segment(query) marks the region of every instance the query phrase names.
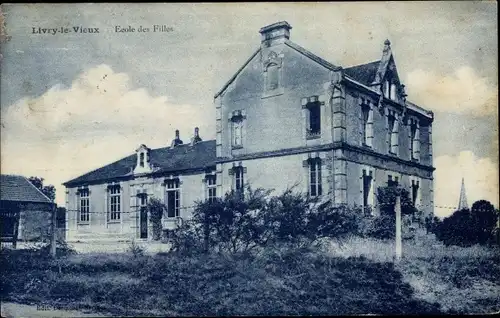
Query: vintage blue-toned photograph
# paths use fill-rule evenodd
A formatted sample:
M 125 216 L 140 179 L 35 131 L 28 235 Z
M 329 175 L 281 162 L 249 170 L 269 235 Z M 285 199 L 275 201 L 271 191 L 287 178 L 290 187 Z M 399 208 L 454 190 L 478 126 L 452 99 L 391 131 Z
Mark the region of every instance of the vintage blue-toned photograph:
M 1 4 L 0 9 L 0 108 L 1 112 L 0 257 L 2 317 L 297 316 L 467 314 L 500 314 L 500 235 L 498 125 L 498 2 L 491 1 L 387 2 L 249 3 L 79 3 Z

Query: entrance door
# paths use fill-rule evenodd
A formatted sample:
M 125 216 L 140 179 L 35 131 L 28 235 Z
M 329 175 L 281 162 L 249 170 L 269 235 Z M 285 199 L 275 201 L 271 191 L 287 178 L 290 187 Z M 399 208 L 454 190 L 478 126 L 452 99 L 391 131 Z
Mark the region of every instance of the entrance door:
M 147 238 L 148 236 L 148 223 L 147 208 L 145 207 L 141 207 L 140 216 L 140 238 Z

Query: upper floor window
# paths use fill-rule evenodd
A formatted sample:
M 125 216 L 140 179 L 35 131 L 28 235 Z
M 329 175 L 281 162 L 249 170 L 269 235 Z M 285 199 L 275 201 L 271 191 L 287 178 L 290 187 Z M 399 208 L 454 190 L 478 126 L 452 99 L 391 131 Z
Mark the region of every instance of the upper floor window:
M 370 107 L 369 105 L 363 104 L 361 108 L 362 114 L 362 144 L 366 146 L 370 147 L 372 146 L 373 132 L 373 111 Z
M 387 119 L 388 123 L 388 139 L 389 153 L 396 154 L 398 154 L 398 137 L 399 139 L 398 130 L 398 122 L 396 116 L 393 114 L 389 114 Z
M 242 121 L 240 120 L 238 121 L 233 121 L 232 124 L 232 134 L 233 146 L 236 147 L 242 147 Z
M 244 128 L 244 121 L 246 118 L 246 114 L 245 110 L 235 110 L 230 115 L 229 121 L 230 126 L 231 140 L 232 148 L 243 148 Z
M 267 66 L 266 73 L 267 71 L 266 80 L 266 90 L 274 90 L 278 88 L 279 86 L 279 68 L 277 64 L 272 63 Z
M 390 74 L 388 74 L 386 79 L 384 82 L 383 87 L 383 91 L 384 97 L 396 101 L 398 100 L 397 92 L 398 94 L 398 85 L 395 78 Z
M 410 149 L 411 159 L 414 160 L 419 160 L 420 156 L 420 144 L 419 129 L 418 122 L 413 120 L 412 119 L 410 126 Z
M 322 195 L 322 188 L 321 165 L 321 159 L 319 158 L 312 158 L 308 160 L 309 166 L 309 196 L 314 197 Z
M 315 102 L 311 103 L 308 103 L 306 107 L 307 113 L 307 138 L 316 138 L 320 137 L 321 133 L 321 106 L 319 102 Z
M 206 178 L 206 188 L 207 190 L 206 197 L 209 202 L 211 202 L 215 201 L 216 197 L 216 189 L 217 191 L 216 184 L 216 175 L 207 175 Z
M 79 211 L 78 221 L 82 223 L 84 223 L 89 222 L 90 218 L 90 196 L 90 192 L 88 188 L 83 188 L 85 189 L 81 189 L 78 191 L 79 197 L 79 207 L 78 211 Z
M 166 180 L 166 197 L 165 201 L 167 210 L 167 217 L 171 218 L 178 217 L 180 214 L 180 183 L 179 179 L 172 179 L 170 180 Z
M 108 188 L 109 197 L 108 212 L 108 221 L 119 221 L 121 218 L 121 189 L 120 185 L 113 185 Z

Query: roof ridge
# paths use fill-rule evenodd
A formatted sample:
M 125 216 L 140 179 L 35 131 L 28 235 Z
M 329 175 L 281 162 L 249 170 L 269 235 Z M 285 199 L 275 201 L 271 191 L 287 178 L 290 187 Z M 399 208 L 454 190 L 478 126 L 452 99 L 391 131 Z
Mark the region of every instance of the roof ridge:
M 338 70 L 342 68 L 343 67 L 337 66 L 327 61 L 316 54 L 296 43 L 288 39 L 285 42 L 285 44 L 294 49 L 300 53 L 306 56 L 315 61 L 321 65 L 329 69 L 334 70 Z
M 243 70 L 260 51 L 261 49 L 261 47 L 259 47 L 243 64 L 241 67 L 239 67 L 232 77 L 228 80 L 218 92 L 214 95 L 214 99 L 216 98 L 224 92 L 229 86 Z
M 105 168 L 105 167 L 119 162 L 131 156 L 133 156 L 133 154 L 131 154 L 117 160 L 103 166 L 101 166 L 85 173 L 75 177 L 61 184 L 64 185 L 65 185 L 75 180 L 84 176 L 92 173 L 95 172 L 100 169 Z
M 151 151 L 163 149 L 172 149 L 177 148 L 183 146 L 191 146 L 191 144 L 189 143 L 185 143 L 177 145 L 173 148 L 170 146 L 163 147 L 157 148 L 151 148 Z M 204 140 L 196 142 L 196 144 L 212 141 L 216 141 L 216 139 L 210 139 L 208 140 Z
M 369 64 L 380 63 L 381 59 L 377 60 L 371 62 L 359 64 L 354 65 L 350 66 L 344 68 L 344 70 L 356 67 L 364 66 Z

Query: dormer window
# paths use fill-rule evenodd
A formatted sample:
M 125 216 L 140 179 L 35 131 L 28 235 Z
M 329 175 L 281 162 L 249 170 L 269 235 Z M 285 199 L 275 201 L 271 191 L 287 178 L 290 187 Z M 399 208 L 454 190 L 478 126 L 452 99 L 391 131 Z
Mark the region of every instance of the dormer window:
M 137 155 L 137 159 L 136 166 L 134 170 L 134 174 L 141 173 L 147 173 L 152 171 L 152 169 L 150 165 L 150 150 L 147 146 L 143 145 L 141 145 L 136 151 Z
M 144 167 L 144 152 L 141 152 L 140 155 L 140 161 L 139 165 L 140 167 Z

